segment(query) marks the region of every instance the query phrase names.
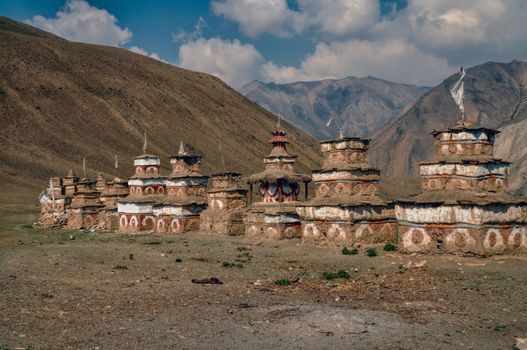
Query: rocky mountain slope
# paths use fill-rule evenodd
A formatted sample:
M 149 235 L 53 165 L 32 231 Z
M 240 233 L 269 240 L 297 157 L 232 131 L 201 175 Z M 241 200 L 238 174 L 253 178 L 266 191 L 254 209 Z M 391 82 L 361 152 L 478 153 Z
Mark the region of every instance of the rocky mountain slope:
M 348 135 L 364 136 L 376 129 L 385 125 L 394 117 L 417 100 L 428 88 L 390 82 L 372 77 L 360 78 L 349 77 L 341 79 L 291 83 L 287 84 L 264 83 L 255 81 L 243 87 L 240 92 L 253 101 L 276 114 L 281 112 L 286 119 L 319 139 L 325 139 L 333 137 L 338 134 L 338 129 L 342 128 L 344 133 Z M 333 117 L 332 121 L 328 128 L 327 123 Z
M 465 105 L 467 118 L 483 126 L 502 130 L 496 142 L 496 157 L 515 162 L 511 170 L 510 188 L 520 193 L 525 193 L 525 183 L 523 174 L 527 171 L 527 93 L 527 62 L 513 61 L 509 63 L 496 63 L 490 62 L 467 69 L 467 75 L 465 81 Z M 372 133 L 371 156 L 373 163 L 385 171 L 385 175 L 398 176 L 418 175 L 418 162 L 432 157 L 434 143 L 433 138 L 429 133 L 435 129 L 441 129 L 454 126 L 459 117 L 459 111 L 450 95 L 449 89 L 460 76 L 453 74 L 423 96 L 407 111 L 402 113 L 388 125 Z
M 48 177 L 55 174 L 65 174 L 70 167 L 81 173 L 82 163 L 85 156 L 88 176 L 94 177 L 98 171 L 114 176 L 128 177 L 132 173 L 131 158 L 141 153 L 144 130 L 148 136 L 149 151 L 160 156 L 165 170 L 169 167 L 168 156 L 177 152 L 181 140 L 203 156 L 205 172 L 222 171 L 224 167 L 247 174 L 263 168 L 262 159 L 270 149 L 267 143 L 276 124 L 276 117 L 230 88 L 220 80 L 206 74 L 181 69 L 123 49 L 70 42 L 26 25 L 0 17 L 0 148 L 0 180 L 2 184 L 2 193 L 18 191 L 37 196 L 39 187 L 44 185 Z M 298 155 L 298 170 L 306 171 L 319 163 L 318 143 L 315 139 L 285 122 L 284 127 L 290 136 L 292 153 Z M 114 155 L 119 157 L 119 169 L 114 168 Z

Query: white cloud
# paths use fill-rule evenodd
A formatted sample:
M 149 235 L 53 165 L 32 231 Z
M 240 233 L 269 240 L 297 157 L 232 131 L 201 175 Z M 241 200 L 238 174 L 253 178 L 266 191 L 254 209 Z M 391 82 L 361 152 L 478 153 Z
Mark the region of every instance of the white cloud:
M 405 41 L 399 40 L 393 40 L 385 42 L 381 42 L 358 40 L 351 40 L 346 42 L 334 42 L 329 44 L 319 43 L 316 47 L 315 52 L 305 58 L 299 68 L 278 66 L 272 63 L 265 64 L 262 68 L 261 75 L 263 79 L 278 82 L 289 82 L 299 80 L 316 80 L 330 78 L 339 78 L 351 75 L 360 77 L 370 75 L 387 80 L 414 84 L 433 85 L 455 70 L 443 59 L 425 53 Z
M 515 58 L 525 58 L 527 54 L 527 41 L 524 36 L 527 26 L 527 3 L 523 0 L 480 0 L 476 2 L 469 0 L 410 0 L 406 9 L 397 14 L 394 20 L 379 24 L 380 29 L 377 34 L 381 36 L 396 36 L 410 42 L 421 50 L 446 59 L 453 65 L 462 65 L 475 64 L 489 60 L 511 60 Z
M 229 41 L 216 38 L 205 39 L 201 38 L 197 40 L 183 44 L 180 48 L 179 53 L 179 66 L 193 70 L 202 71 L 216 76 L 235 88 L 239 88 L 244 84 L 251 80 L 256 78 L 260 67 L 263 62 L 263 58 L 253 45 L 249 44 L 243 44 L 238 40 Z
M 214 13 L 238 24 L 243 32 L 250 37 L 254 38 L 263 33 L 268 33 L 280 37 L 286 37 L 301 33 L 310 28 L 314 28 L 325 33 L 340 35 L 352 32 L 362 31 L 376 23 L 379 16 L 379 4 L 377 0 L 334 0 L 330 1 L 310 0 L 298 0 L 298 12 L 289 8 L 286 0 L 222 0 L 212 2 L 212 8 Z
M 136 53 L 153 58 L 155 59 L 166 63 L 167 62 L 162 59 L 161 59 L 159 55 L 155 52 L 150 53 L 148 52 L 144 49 L 137 46 L 133 46 L 128 49 L 129 50 L 135 53 Z
M 378 21 L 380 14 L 380 10 L 379 3 L 374 0 L 335 0 L 331 1 L 309 0 L 299 0 L 299 5 L 304 21 L 313 27 L 317 28 L 326 33 L 340 35 L 362 31 L 371 27 Z
M 287 82 L 298 80 L 314 80 L 328 78 L 338 78 L 349 75 L 360 76 L 370 75 L 388 80 L 433 86 L 461 66 L 474 65 L 488 60 L 507 61 L 514 59 L 527 59 L 527 41 L 523 35 L 527 30 L 527 3 L 523 0 L 415 0 L 409 0 L 406 7 L 385 17 L 380 17 L 378 1 L 346 0 L 296 0 L 297 9 L 288 8 L 286 0 L 261 1 L 257 0 L 215 0 L 212 5 L 215 13 L 239 24 L 242 31 L 252 37 L 265 33 L 281 36 L 299 34 L 312 35 L 316 40 L 314 51 L 304 57 L 297 66 L 283 66 L 264 60 L 257 75 L 264 81 Z
M 221 15 L 230 20 L 237 23 L 245 34 L 251 37 L 255 37 L 263 33 L 267 32 L 277 36 L 282 37 L 290 35 L 292 29 L 301 23 L 293 23 L 299 20 L 295 12 L 289 9 L 285 0 L 226 0 L 222 1 L 212 1 L 212 10 L 217 15 Z
M 87 1 L 79 0 L 71 0 L 65 3 L 64 9 L 57 12 L 55 18 L 48 18 L 38 15 L 27 21 L 27 23 L 67 39 L 74 41 L 114 46 L 119 46 L 129 42 L 133 34 L 128 28 L 122 28 L 118 26 L 116 18 L 104 9 L 100 9 L 90 5 Z
M 181 29 L 179 29 L 177 33 L 172 33 L 172 37 L 174 42 L 179 43 L 185 43 L 187 42 L 196 40 L 202 37 L 202 33 L 203 29 L 207 26 L 207 24 L 203 17 L 200 16 L 197 22 L 194 27 L 194 31 L 190 32 L 185 31 Z

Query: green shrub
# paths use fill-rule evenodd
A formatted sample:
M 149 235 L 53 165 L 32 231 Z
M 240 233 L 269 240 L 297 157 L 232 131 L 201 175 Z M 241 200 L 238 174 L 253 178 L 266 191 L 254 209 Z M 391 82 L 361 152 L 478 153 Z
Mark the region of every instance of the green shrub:
M 325 279 L 330 280 L 341 278 L 346 279 L 350 277 L 350 275 L 348 271 L 344 269 L 341 269 L 336 272 L 323 272 L 322 275 Z
M 346 279 L 350 277 L 350 275 L 348 271 L 343 269 L 341 269 L 336 272 L 338 273 L 336 273 L 339 278 L 343 278 Z
M 373 257 L 377 256 L 377 252 L 376 248 L 368 248 L 366 251 L 366 255 L 369 257 Z
M 346 245 L 342 250 L 342 254 L 345 255 L 354 255 L 358 254 L 358 249 L 355 247 L 354 247 L 351 249 L 349 249 Z
M 338 278 L 338 277 L 337 273 L 331 272 L 323 272 L 322 274 L 324 278 L 328 280 L 332 280 Z
M 282 278 L 275 281 L 275 284 L 281 286 L 288 286 L 292 284 L 292 282 L 291 280 L 286 278 Z
M 147 241 L 142 244 L 153 245 L 158 245 L 162 244 L 162 241 L 160 240 L 149 240 L 151 241 Z
M 385 251 L 396 251 L 397 249 L 397 248 L 394 244 L 390 243 L 389 243 L 387 244 L 383 247 L 384 252 Z

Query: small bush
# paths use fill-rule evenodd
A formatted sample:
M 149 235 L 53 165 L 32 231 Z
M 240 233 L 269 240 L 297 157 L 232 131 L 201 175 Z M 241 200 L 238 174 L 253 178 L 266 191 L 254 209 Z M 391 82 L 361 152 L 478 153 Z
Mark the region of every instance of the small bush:
M 345 255 L 354 255 L 358 254 L 358 249 L 354 247 L 351 249 L 349 249 L 346 245 L 342 250 L 342 254 Z
M 377 252 L 376 248 L 368 248 L 366 251 L 366 255 L 369 257 L 373 257 L 377 256 Z
M 494 325 L 493 328 L 493 330 L 499 332 L 503 332 L 505 330 L 506 326 L 504 325 Z
M 396 251 L 397 249 L 397 248 L 394 244 L 390 243 L 389 243 L 387 244 L 383 247 L 384 252 L 385 251 Z
M 328 280 L 332 280 L 338 278 L 338 277 L 337 273 L 331 272 L 323 272 L 322 274 L 324 278 Z
M 129 260 L 134 260 L 134 255 L 135 254 L 131 253 L 129 255 Z
M 341 269 L 336 272 L 323 272 L 322 275 L 325 279 L 330 280 L 336 279 L 338 278 L 342 278 L 346 279 L 350 277 L 350 275 L 348 271 L 344 269 Z
M 346 279 L 350 277 L 350 275 L 348 271 L 343 269 L 341 269 L 337 271 L 337 275 L 339 278 L 343 278 Z
M 291 280 L 286 278 L 282 278 L 275 281 L 275 284 L 281 286 L 288 286 L 292 284 L 292 282 Z
M 233 263 L 225 261 L 225 262 L 222 263 L 222 266 L 225 268 L 235 268 L 233 267 L 242 268 L 245 266 L 243 264 L 239 263 Z
M 158 245 L 162 244 L 162 241 L 160 240 L 150 240 L 152 241 L 148 241 L 144 242 L 144 244 L 151 245 Z
M 177 261 L 178 263 L 183 261 L 181 257 L 180 259 L 179 257 L 175 259 L 176 263 Z

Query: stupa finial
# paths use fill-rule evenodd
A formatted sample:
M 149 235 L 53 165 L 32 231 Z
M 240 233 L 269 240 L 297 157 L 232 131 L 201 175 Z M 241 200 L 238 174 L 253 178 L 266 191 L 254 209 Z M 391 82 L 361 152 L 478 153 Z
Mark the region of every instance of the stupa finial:
M 144 137 L 143 152 L 146 153 L 147 149 L 147 135 L 145 130 L 144 133 Z
M 178 155 L 182 155 L 186 154 L 186 151 L 185 151 L 183 142 L 181 140 L 179 149 L 178 154 Z

